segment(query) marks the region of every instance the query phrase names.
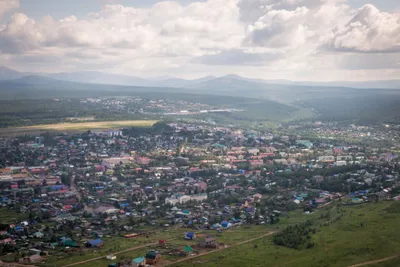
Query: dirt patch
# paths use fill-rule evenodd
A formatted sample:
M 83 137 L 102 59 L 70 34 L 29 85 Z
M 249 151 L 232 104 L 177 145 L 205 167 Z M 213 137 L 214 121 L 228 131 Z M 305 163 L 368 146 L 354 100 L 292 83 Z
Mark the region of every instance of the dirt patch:
M 114 128 L 133 127 L 149 127 L 156 123 L 156 120 L 129 120 L 125 121 L 113 121 L 91 122 L 69 123 L 50 124 L 29 126 L 24 127 L 20 127 L 0 128 L 0 136 L 14 136 L 30 134 L 38 134 L 46 132 L 58 132 L 56 131 L 65 132 L 75 132 L 91 130 L 98 130 Z

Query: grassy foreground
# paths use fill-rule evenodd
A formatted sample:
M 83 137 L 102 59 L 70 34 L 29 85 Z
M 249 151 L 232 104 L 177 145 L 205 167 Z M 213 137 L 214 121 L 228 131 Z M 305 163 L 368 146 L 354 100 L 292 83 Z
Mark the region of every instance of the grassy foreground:
M 99 129 L 103 129 L 123 127 L 149 127 L 156 123 L 156 120 L 127 120 L 123 121 L 111 121 L 91 122 L 69 123 L 46 124 L 42 125 L 27 126 L 23 127 L 1 128 L 0 131 L 0 135 L 5 136 L 9 135 L 11 136 L 50 131 L 81 131 Z
M 309 249 L 301 249 L 297 250 L 275 245 L 272 241 L 272 236 L 231 248 L 205 256 L 170 266 L 190 266 L 195 262 L 205 266 L 228 266 L 232 267 L 247 266 L 325 267 L 343 267 L 400 254 L 400 233 L 397 229 L 400 224 L 400 213 L 386 210 L 390 205 L 400 205 L 400 203 L 389 202 L 373 203 L 356 206 L 330 206 L 326 209 L 318 211 L 310 215 L 295 213 L 283 221 L 283 225 L 293 222 L 299 222 L 301 218 L 314 220 L 319 229 L 312 237 L 316 247 Z M 394 267 L 400 266 L 399 257 L 385 262 L 381 262 L 370 266 L 387 266 Z M 331 219 L 320 219 L 322 215 L 328 214 Z M 334 219 L 343 214 L 342 218 L 338 220 Z
M 220 250 L 207 255 L 191 258 L 173 256 L 166 252 L 174 248 L 181 249 L 186 245 L 197 248 L 198 240 L 191 241 L 182 239 L 187 228 L 171 228 L 165 231 L 159 230 L 149 238 L 141 237 L 133 239 L 126 239 L 119 237 L 104 238 L 106 246 L 100 250 L 89 250 L 83 255 L 77 253 L 67 256 L 52 252 L 52 256 L 47 257 L 45 262 L 39 265 L 44 267 L 57 266 L 85 266 L 89 267 L 106 266 L 110 263 L 104 256 L 110 253 L 116 253 L 119 260 L 127 260 L 144 255 L 150 249 L 157 249 L 162 253 L 163 259 L 157 266 L 216 266 L 220 267 L 227 266 L 234 267 L 245 266 L 328 267 L 347 267 L 362 263 L 366 263 L 359 266 L 376 266 L 399 267 L 399 257 L 387 258 L 400 254 L 400 233 L 397 229 L 400 224 L 400 202 L 389 202 L 371 203 L 354 206 L 346 206 L 334 203 L 311 214 L 303 214 L 300 210 L 289 213 L 289 216 L 282 218 L 278 225 L 258 226 L 245 226 L 225 231 L 221 234 L 204 230 L 198 232 L 199 238 L 209 235 L 216 237 L 217 241 L 224 244 Z M 240 244 L 244 241 L 259 237 L 271 231 L 278 231 L 290 225 L 302 222 L 311 220 L 317 231 L 312 236 L 312 240 L 315 244 L 314 248 L 294 249 L 276 245 L 272 242 L 274 234 L 246 243 Z M 168 249 L 160 249 L 157 244 L 159 239 L 167 239 Z M 372 261 L 388 258 L 389 259 L 381 262 Z M 88 263 L 80 261 L 94 259 Z M 202 253 L 213 250 L 198 251 Z M 181 262 L 174 263 L 177 259 Z

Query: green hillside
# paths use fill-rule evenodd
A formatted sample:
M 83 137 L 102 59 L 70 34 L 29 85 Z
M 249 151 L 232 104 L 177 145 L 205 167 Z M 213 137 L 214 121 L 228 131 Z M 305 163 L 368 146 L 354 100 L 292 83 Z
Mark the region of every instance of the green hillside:
M 400 224 L 400 215 L 399 211 L 400 203 L 390 202 L 366 204 L 356 206 L 339 206 L 333 205 L 326 209 L 317 211 L 309 216 L 298 212 L 290 214 L 290 218 L 284 218 L 280 224 L 282 229 L 286 225 L 297 222 L 311 220 L 316 229 L 316 233 L 311 236 L 314 247 L 310 248 L 293 249 L 282 246 L 274 245 L 272 236 L 217 252 L 209 255 L 173 265 L 171 266 L 190 266 L 193 261 L 202 262 L 202 266 L 248 266 L 323 267 L 343 267 L 400 254 L 400 233 L 397 229 Z M 398 259 L 392 259 L 372 266 L 399 266 Z

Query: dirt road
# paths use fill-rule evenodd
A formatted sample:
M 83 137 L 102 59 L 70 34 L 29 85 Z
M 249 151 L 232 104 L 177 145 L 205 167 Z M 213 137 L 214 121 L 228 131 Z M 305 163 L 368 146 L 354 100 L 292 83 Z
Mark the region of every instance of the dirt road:
M 149 243 L 144 245 L 131 248 L 117 252 L 111 254 L 116 255 L 127 252 L 132 251 L 143 248 L 154 245 L 158 244 L 158 242 L 152 242 L 154 243 Z M 62 267 L 67 267 L 79 265 L 89 262 L 98 260 L 103 259 L 107 256 L 105 255 L 97 257 L 82 261 L 73 263 L 71 264 L 65 265 Z
M 273 231 L 275 232 L 270 232 L 252 239 L 247 240 L 236 243 L 232 245 L 225 246 L 218 249 L 207 252 L 202 253 L 192 256 L 178 260 L 174 262 L 168 263 L 161 266 L 168 266 L 183 262 L 191 260 L 196 258 L 214 253 L 219 252 L 223 250 L 237 246 L 254 241 L 262 238 L 276 233 L 278 231 Z
M 396 257 L 400 257 L 400 254 L 396 254 L 398 255 L 395 255 L 388 257 L 376 260 L 369 261 L 353 265 L 347 267 L 357 267 L 364 266 L 372 264 L 374 264 L 390 260 L 396 258 Z

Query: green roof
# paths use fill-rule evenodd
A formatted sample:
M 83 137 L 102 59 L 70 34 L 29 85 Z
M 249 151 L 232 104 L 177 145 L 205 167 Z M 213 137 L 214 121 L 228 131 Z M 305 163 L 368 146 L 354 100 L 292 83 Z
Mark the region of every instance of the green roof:
M 78 245 L 75 241 L 71 240 L 65 240 L 63 243 L 64 246 L 77 247 L 78 247 Z
M 140 258 L 136 258 L 132 260 L 133 262 L 138 263 L 138 264 L 143 262 L 145 258 L 143 257 L 138 257 Z

